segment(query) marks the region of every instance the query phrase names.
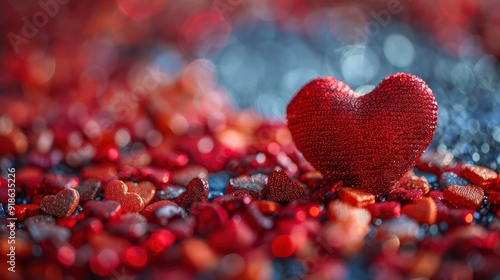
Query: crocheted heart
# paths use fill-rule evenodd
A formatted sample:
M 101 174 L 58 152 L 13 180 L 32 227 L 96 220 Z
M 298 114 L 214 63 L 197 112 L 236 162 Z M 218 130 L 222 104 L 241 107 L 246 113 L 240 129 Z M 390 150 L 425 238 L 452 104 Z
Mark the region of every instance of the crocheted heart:
M 359 96 L 343 82 L 330 77 L 318 78 L 305 85 L 290 102 L 287 109 L 288 126 L 295 143 L 306 159 L 329 180 L 342 180 L 344 185 L 359 188 L 377 194 L 387 193 L 399 179 L 413 167 L 430 143 L 437 124 L 437 103 L 431 90 L 423 80 L 410 74 L 400 73 L 385 78 L 371 93 Z

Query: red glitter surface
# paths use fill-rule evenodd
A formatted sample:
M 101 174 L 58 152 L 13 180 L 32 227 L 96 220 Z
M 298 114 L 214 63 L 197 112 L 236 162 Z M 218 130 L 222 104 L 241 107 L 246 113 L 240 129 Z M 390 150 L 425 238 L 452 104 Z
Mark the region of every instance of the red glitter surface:
M 297 146 L 307 160 L 330 180 L 342 180 L 344 184 L 377 194 L 386 193 L 415 163 L 429 145 L 437 124 L 437 103 L 431 90 L 422 79 L 409 74 L 399 73 L 386 78 L 369 94 L 359 97 L 355 92 L 342 82 L 330 77 L 316 79 L 305 85 L 290 102 L 287 109 L 288 127 Z

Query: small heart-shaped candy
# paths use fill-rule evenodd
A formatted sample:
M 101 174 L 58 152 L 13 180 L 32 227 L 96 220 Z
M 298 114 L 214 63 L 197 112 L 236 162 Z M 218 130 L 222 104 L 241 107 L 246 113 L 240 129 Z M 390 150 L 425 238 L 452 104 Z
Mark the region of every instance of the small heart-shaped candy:
M 99 194 L 102 191 L 101 182 L 93 179 L 89 179 L 84 181 L 81 185 L 76 188 L 80 195 L 80 202 L 83 203 L 87 202 L 87 201 L 95 199 Z
M 378 195 L 388 192 L 400 178 L 412 168 L 428 146 L 433 136 L 437 123 L 437 103 L 431 90 L 423 80 L 410 74 L 399 73 L 386 78 L 371 92 L 360 97 L 344 83 L 330 77 L 318 78 L 308 83 L 296 94 L 287 107 L 288 126 L 295 143 L 306 159 L 329 180 L 340 180 L 346 186 L 358 188 Z
M 472 182 L 472 183 L 485 189 L 492 187 L 496 187 L 496 183 L 498 176 L 496 172 L 490 169 L 483 167 L 471 165 L 466 165 L 462 172 L 464 177 L 468 180 Z
M 431 197 L 425 197 L 415 202 L 406 205 L 401 209 L 401 213 L 415 220 L 421 224 L 427 224 L 431 225 L 435 223 L 437 219 L 437 211 L 438 211 L 436 203 Z
M 104 201 L 91 200 L 84 204 L 84 211 L 86 215 L 90 215 L 100 219 L 111 219 L 116 217 L 122 213 L 121 205 L 116 201 L 112 200 Z
M 186 208 L 190 207 L 192 203 L 197 202 L 205 202 L 208 200 L 209 186 L 207 179 L 197 178 L 193 178 L 188 184 L 185 192 L 180 195 L 176 200 L 176 203 L 182 207 Z
M 144 203 L 145 206 L 149 204 L 154 198 L 156 193 L 156 189 L 154 185 L 151 182 L 147 181 L 142 181 L 138 183 L 128 181 L 124 183 L 128 186 L 128 191 L 134 193 L 138 194 L 142 199 Z
M 275 170 L 269 175 L 268 179 L 268 183 L 264 191 L 267 195 L 267 199 L 275 202 L 284 203 L 292 201 L 299 198 L 303 196 L 304 192 L 304 188 L 298 183 L 292 182 L 289 178 L 285 171 L 281 170 Z
M 358 189 L 345 187 L 341 187 L 339 190 L 338 195 L 339 199 L 342 201 L 357 207 L 364 207 L 371 204 L 375 203 L 375 196 L 372 194 Z
M 463 186 L 453 185 L 445 189 L 443 193 L 444 198 L 449 202 L 457 207 L 468 208 L 474 210 L 479 208 L 483 202 L 484 190 L 480 187 L 473 185 Z
M 46 213 L 58 217 L 65 217 L 71 215 L 76 209 L 78 205 L 80 196 L 77 190 L 70 188 L 61 190 L 57 195 L 48 195 L 44 197 L 40 203 L 40 208 Z
M 105 200 L 112 200 L 117 201 L 121 206 L 124 213 L 130 212 L 140 212 L 144 207 L 144 202 L 141 196 L 136 193 L 128 191 L 128 187 L 123 181 L 119 180 L 113 180 L 108 183 L 104 189 L 105 195 Z
M 262 193 L 268 182 L 268 176 L 263 174 L 256 174 L 250 176 L 245 174 L 234 178 L 231 178 L 227 187 L 226 188 L 226 193 L 230 193 L 239 190 L 247 190 L 251 193 L 253 198 L 259 199 L 262 197 Z

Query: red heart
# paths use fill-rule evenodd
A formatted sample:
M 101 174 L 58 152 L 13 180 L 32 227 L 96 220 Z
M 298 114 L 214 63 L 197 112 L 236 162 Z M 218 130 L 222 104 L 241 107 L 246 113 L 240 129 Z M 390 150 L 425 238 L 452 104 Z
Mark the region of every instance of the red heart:
M 433 136 L 437 122 L 437 104 L 431 90 L 422 79 L 409 74 L 399 73 L 386 78 L 370 93 L 360 97 L 355 92 L 342 82 L 330 77 L 318 78 L 308 83 L 297 93 L 288 106 L 287 110 L 288 126 L 295 143 L 306 159 L 329 180 L 342 180 L 345 185 L 359 188 L 377 194 L 387 193 L 401 177 L 412 168 L 428 146 Z
M 106 186 L 104 190 L 106 200 L 113 200 L 119 202 L 121 206 L 123 212 L 127 213 L 128 212 L 140 212 L 144 207 L 144 202 L 140 195 L 133 192 L 129 192 L 128 187 L 123 181 L 119 180 L 111 180 Z
M 58 217 L 66 217 L 71 215 L 76 209 L 78 205 L 80 197 L 79 193 L 74 189 L 68 188 L 62 190 L 56 195 L 48 195 L 44 197 L 40 203 L 40 208 L 46 213 Z

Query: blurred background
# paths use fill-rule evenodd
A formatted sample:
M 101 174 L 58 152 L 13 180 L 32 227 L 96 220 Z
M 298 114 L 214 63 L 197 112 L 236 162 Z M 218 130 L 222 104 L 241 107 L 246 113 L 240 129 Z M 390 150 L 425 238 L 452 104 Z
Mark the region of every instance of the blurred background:
M 431 148 L 450 153 L 457 159 L 500 170 L 500 68 L 500 3 L 495 0 L 380 0 L 376 1 L 278 0 L 150 0 L 83 1 L 69 0 L 4 0 L 1 5 L 0 40 L 0 126 L 1 154 L 22 154 L 29 150 L 45 156 L 49 163 L 64 160 L 71 166 L 77 166 L 97 153 L 95 148 L 112 138 L 120 148 L 127 146 L 131 139 L 138 139 L 152 147 L 164 144 L 166 136 L 195 135 L 207 127 L 227 144 L 240 138 L 229 128 L 249 126 L 262 121 L 284 123 L 286 104 L 305 82 L 315 77 L 328 75 L 343 80 L 359 93 L 367 93 L 386 76 L 401 71 L 418 75 L 426 81 L 435 93 L 439 106 L 439 124 Z M 213 144 L 198 141 L 198 148 L 212 150 Z M 62 142 L 66 153 L 53 152 Z M 78 150 L 79 157 L 67 155 Z

